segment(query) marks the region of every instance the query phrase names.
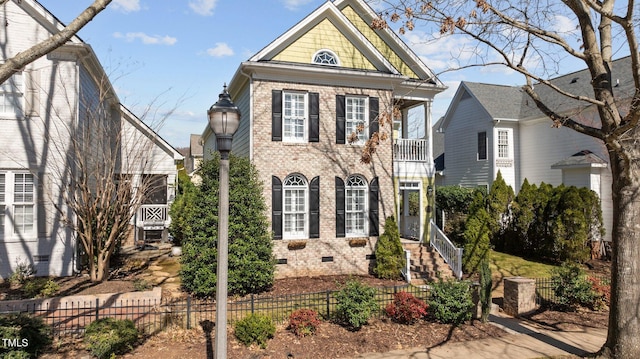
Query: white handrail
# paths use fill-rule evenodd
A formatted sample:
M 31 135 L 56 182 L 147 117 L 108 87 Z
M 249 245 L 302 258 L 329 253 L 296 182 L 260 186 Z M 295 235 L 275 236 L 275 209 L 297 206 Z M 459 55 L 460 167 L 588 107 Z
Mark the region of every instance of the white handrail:
M 402 275 L 409 284 L 411 281 L 410 260 L 410 251 L 406 249 L 404 249 L 405 264 L 402 270 L 401 271 Z
M 451 268 L 458 280 L 462 278 L 462 258 L 463 248 L 457 248 L 438 227 L 432 219 L 431 222 L 431 234 L 430 245 L 437 250 L 445 261 Z

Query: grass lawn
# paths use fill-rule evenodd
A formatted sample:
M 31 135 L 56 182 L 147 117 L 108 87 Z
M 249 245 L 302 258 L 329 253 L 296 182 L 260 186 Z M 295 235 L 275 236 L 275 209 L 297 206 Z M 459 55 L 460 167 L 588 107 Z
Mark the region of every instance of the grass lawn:
M 493 277 L 501 279 L 506 277 L 519 276 L 532 278 L 551 277 L 551 269 L 556 266 L 527 260 L 513 255 L 493 251 L 491 252 L 490 269 L 491 267 Z

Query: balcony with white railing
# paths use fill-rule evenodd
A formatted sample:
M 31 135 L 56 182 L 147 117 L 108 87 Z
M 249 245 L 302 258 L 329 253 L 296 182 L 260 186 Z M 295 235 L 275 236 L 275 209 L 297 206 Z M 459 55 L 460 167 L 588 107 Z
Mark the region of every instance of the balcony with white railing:
M 396 139 L 394 142 L 394 160 L 401 161 L 424 162 L 428 160 L 428 152 L 429 141 L 425 139 Z
M 168 204 L 146 204 L 141 206 L 138 212 L 137 221 L 137 226 L 142 227 L 146 230 L 162 230 L 166 228 L 169 223 L 168 210 Z
M 432 158 L 432 154 L 430 148 L 431 145 L 428 139 L 396 139 L 393 144 L 393 154 L 394 172 L 395 176 L 402 177 L 406 176 L 413 177 L 429 177 L 435 175 L 435 166 Z

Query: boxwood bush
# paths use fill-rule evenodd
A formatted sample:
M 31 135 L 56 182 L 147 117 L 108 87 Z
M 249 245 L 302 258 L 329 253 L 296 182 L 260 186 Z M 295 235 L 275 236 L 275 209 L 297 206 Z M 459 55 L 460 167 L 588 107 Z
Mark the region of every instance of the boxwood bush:
M 427 300 L 428 308 L 428 313 L 436 320 L 442 323 L 458 325 L 470 320 L 472 317 L 472 310 L 474 306 L 472 299 L 472 292 L 471 283 L 467 281 L 447 280 L 448 281 L 441 280 L 431 284 L 431 290 L 429 299 Z
M 375 289 L 360 282 L 355 280 L 350 280 L 335 294 L 337 302 L 336 309 L 336 319 L 342 324 L 353 330 L 358 330 L 367 323 L 372 314 L 379 309 L 378 305 L 375 300 Z
M 259 314 L 252 314 L 235 323 L 235 337 L 239 340 L 239 341 L 248 346 L 253 343 L 257 343 L 262 349 L 266 348 L 268 339 L 273 338 L 276 328 L 270 317 Z
M 0 358 L 36 358 L 52 342 L 51 330 L 42 319 L 21 313 L 22 314 L 9 314 L 0 316 L 0 339 L 11 341 L 18 345 L 12 346 L 4 344 L 0 346 Z
M 103 318 L 93 322 L 86 328 L 84 339 L 87 349 L 93 355 L 99 358 L 108 358 L 115 354 L 123 354 L 131 350 L 138 339 L 139 332 L 132 320 L 118 320 L 114 318 Z

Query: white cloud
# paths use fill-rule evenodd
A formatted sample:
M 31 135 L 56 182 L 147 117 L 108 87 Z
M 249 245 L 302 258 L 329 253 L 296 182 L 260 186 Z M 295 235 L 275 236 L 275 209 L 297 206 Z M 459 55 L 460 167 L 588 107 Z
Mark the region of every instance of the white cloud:
M 578 30 L 578 26 L 576 22 L 569 18 L 565 16 L 561 15 L 555 15 L 555 21 L 552 25 L 552 29 L 556 32 L 561 33 L 576 33 Z
M 140 10 L 140 5 L 139 0 L 114 0 L 111 6 L 114 10 L 118 10 L 124 12 L 124 13 L 135 12 Z
M 124 34 L 117 32 L 112 35 L 116 38 L 123 38 L 128 42 L 132 42 L 136 40 L 140 40 L 144 44 L 148 44 L 153 45 L 157 44 L 173 46 L 177 41 L 176 37 L 154 35 L 153 37 L 142 32 L 131 32 Z
M 282 3 L 283 1 L 285 7 L 290 10 L 295 10 L 301 6 L 303 6 L 311 2 L 313 0 L 282 0 Z
M 191 0 L 188 4 L 191 9 L 197 14 L 205 16 L 209 16 L 213 14 L 213 10 L 216 5 L 218 0 Z
M 215 47 L 206 50 L 207 54 L 213 57 L 222 57 L 235 55 L 233 49 L 229 47 L 226 43 L 220 43 L 220 42 L 215 44 Z

